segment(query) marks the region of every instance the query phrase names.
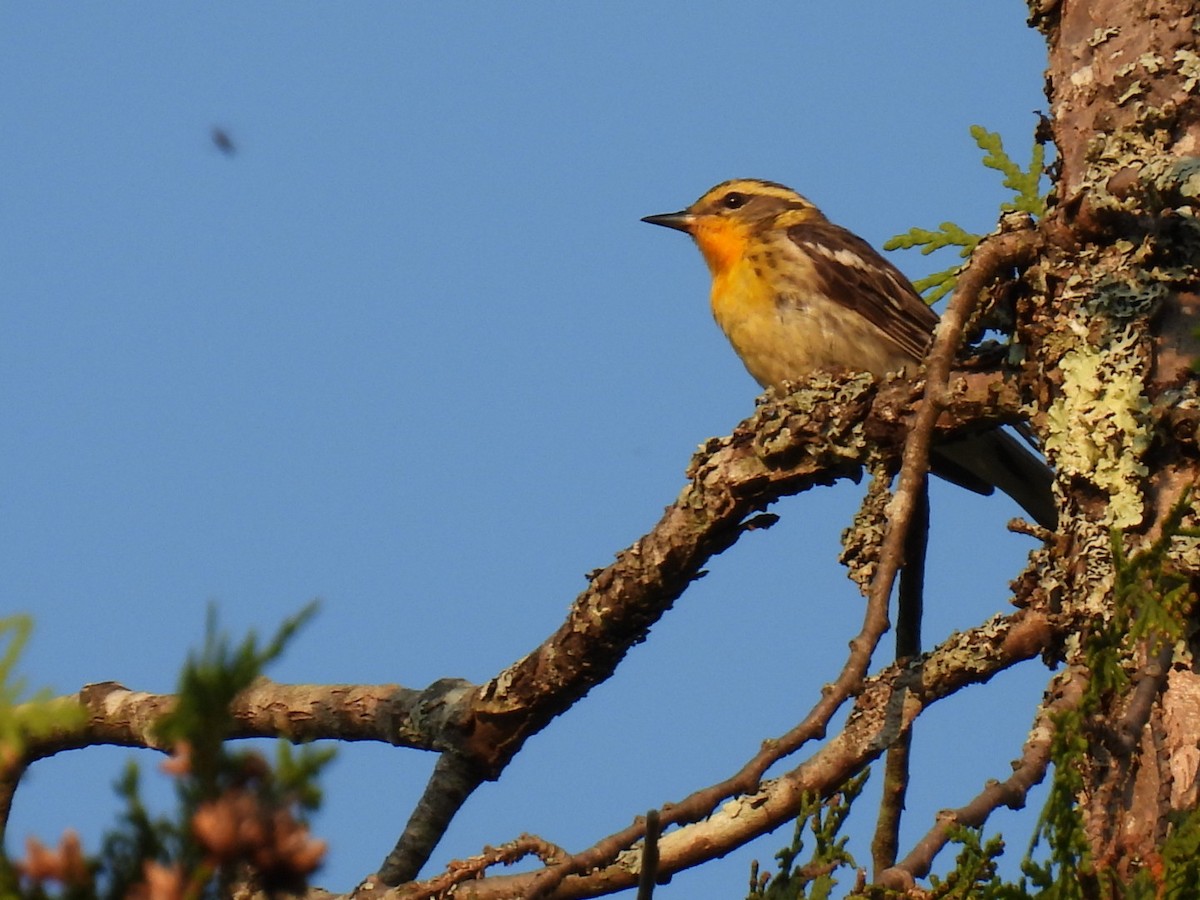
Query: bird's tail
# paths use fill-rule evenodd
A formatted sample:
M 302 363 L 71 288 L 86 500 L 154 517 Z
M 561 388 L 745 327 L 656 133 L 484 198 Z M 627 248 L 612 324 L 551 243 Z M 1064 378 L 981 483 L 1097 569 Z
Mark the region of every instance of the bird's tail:
M 982 494 L 990 494 L 997 487 L 1018 503 L 1038 524 L 1053 530 L 1057 523 L 1057 510 L 1052 494 L 1053 473 L 1049 467 L 1019 440 L 999 427 L 988 431 L 961 436 L 938 442 L 931 451 L 931 471 L 955 484 Z

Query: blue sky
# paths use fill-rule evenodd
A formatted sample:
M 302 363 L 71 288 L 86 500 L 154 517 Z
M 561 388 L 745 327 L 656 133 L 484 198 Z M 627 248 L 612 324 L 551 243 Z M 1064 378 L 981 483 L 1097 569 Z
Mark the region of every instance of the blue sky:
M 229 631 L 267 633 L 314 596 L 323 610 L 270 675 L 291 682 L 397 682 L 415 688 L 449 675 L 483 681 L 550 634 L 592 570 L 647 530 L 678 492 L 693 448 L 750 414 L 757 389 L 710 320 L 705 267 L 687 239 L 638 222 L 643 215 L 677 209 L 726 177 L 765 177 L 791 184 L 876 245 L 913 225 L 990 229 L 1004 192 L 966 133 L 973 122 L 1000 132 L 1022 159 L 1042 97 L 1043 45 L 1025 26 L 1022 2 L 902 4 L 548 4 L 5 4 L 0 10 L 0 94 L 3 98 L 0 306 L 0 606 L 37 618 L 24 670 L 32 684 L 66 692 L 99 680 L 167 692 L 212 603 Z M 609 681 L 527 746 L 502 779 L 473 796 L 437 853 L 439 864 L 530 831 L 576 851 L 647 810 L 721 778 L 801 717 L 840 664 L 863 603 L 834 560 L 861 489 L 849 484 L 779 503 L 782 522 L 721 556 Z M 1017 756 L 1047 674 L 1033 664 L 922 718 L 905 845 L 925 831 L 938 807 L 961 805 Z M 1016 506 L 936 485 L 927 643 L 1006 608 L 1006 586 L 1033 545 L 1003 531 Z M 389 851 L 434 762 L 430 755 L 357 745 L 342 749 L 316 829 L 333 844 L 321 884 L 346 890 Z M 109 787 L 128 750 L 69 753 L 37 765 L 17 796 L 11 840 L 78 827 L 91 848 L 116 807 Z M 751 857 L 767 862 L 791 834 L 788 827 L 659 891 L 662 897 L 742 897 Z M 853 849 L 865 862 L 874 796 L 863 807 Z M 914 278 L 934 266 L 916 253 L 891 257 Z M 229 131 L 238 153 L 226 157 L 209 140 L 214 125 Z M 996 817 L 1005 833 L 1023 834 L 1014 817 Z

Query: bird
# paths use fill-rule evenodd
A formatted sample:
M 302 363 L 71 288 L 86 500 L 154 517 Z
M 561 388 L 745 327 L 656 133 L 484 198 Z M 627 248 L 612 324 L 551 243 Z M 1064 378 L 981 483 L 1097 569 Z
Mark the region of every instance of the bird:
M 646 216 L 641 221 L 690 234 L 705 259 L 712 278 L 710 301 L 715 319 L 752 377 L 762 386 L 780 388 L 820 371 L 868 372 L 880 378 L 890 373 L 917 370 L 927 352 L 939 317 L 922 299 L 909 280 L 860 236 L 832 222 L 808 199 L 781 183 L 757 179 L 732 179 L 716 185 L 682 211 Z M 998 487 L 1015 500 L 1037 523 L 1050 530 L 1056 526 L 1057 512 L 1052 493 L 1053 471 L 1018 439 L 997 426 L 988 430 L 941 440 L 931 451 L 931 471 L 947 480 L 983 495 Z

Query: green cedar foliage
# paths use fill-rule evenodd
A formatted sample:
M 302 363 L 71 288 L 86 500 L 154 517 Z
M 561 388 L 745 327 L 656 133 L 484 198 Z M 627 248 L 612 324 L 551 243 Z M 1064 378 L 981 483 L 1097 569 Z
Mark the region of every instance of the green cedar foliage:
M 1005 152 L 1000 134 L 990 132 L 981 126 L 973 125 L 969 130 L 976 144 L 984 153 L 983 164 L 1003 174 L 1002 185 L 1013 192 L 1012 199 L 1001 204 L 1002 212 L 1024 212 L 1036 217 L 1044 216 L 1046 205 L 1045 198 L 1039 191 L 1044 165 L 1044 146 L 1035 142 L 1029 166 L 1023 169 Z M 892 237 L 883 245 L 886 250 L 919 248 L 923 256 L 941 249 L 958 248 L 959 259 L 967 260 L 983 236 L 969 232 L 953 222 L 944 222 L 934 231 L 913 226 L 907 233 Z M 931 305 L 952 290 L 961 269 L 960 263 L 913 282 L 915 287 Z
M 839 836 L 854 801 L 860 794 L 869 774 L 865 772 L 851 779 L 840 792 L 825 800 L 811 794 L 803 797 L 792 843 L 778 852 L 779 870 L 774 876 L 760 872 L 757 862 L 752 863 L 748 900 L 827 900 L 838 882 L 834 875 L 839 869 L 847 868 L 853 871 L 858 865 L 846 849 L 847 838 Z M 804 863 L 796 865 L 804 850 L 805 831 L 811 831 L 814 842 L 813 850 Z

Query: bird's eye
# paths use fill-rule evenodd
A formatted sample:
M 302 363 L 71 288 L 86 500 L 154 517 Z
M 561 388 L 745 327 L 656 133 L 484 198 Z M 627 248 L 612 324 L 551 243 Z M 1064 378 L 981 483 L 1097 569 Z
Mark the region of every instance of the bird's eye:
M 739 192 L 729 192 L 721 200 L 722 206 L 727 209 L 737 209 L 743 207 L 749 198 L 747 195 Z

